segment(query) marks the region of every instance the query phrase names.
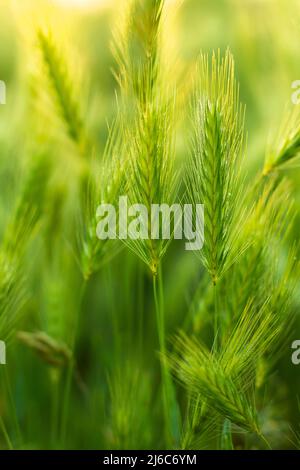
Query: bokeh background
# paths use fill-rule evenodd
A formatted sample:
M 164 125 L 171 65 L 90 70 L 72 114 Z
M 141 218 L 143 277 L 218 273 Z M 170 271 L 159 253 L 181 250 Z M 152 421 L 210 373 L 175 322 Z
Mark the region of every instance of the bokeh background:
M 115 65 L 111 49 L 112 36 L 122 7 L 122 0 L 58 0 L 54 1 L 0 0 L 0 77 L 7 85 L 7 104 L 0 107 L 0 235 L 4 234 L 20 190 L 31 154 L 41 151 L 51 153 L 55 163 L 55 174 L 51 185 L 52 199 L 46 205 L 44 221 L 27 248 L 23 269 L 26 275 L 26 300 L 16 330 L 41 331 L 68 344 L 69 325 L 78 302 L 80 275 L 72 248 L 74 208 L 78 205 L 74 179 L 79 166 L 73 146 L 66 141 L 52 112 L 46 80 L 39 68 L 39 52 L 36 42 L 38 28 L 48 27 L 70 62 L 74 83 L 80 83 L 78 99 L 82 106 L 89 135 L 94 144 L 94 156 L 101 158 L 108 133 L 108 127 L 116 113 L 115 95 L 117 84 L 112 72 Z M 80 316 L 80 333 L 77 346 L 77 375 L 72 396 L 71 424 L 64 442 L 60 442 L 57 419 L 63 394 L 59 387 L 59 376 L 64 374 L 63 368 L 51 366 L 31 347 L 13 336 L 7 344 L 7 366 L 1 366 L 0 412 L 16 448 L 156 448 L 161 446 L 161 411 L 158 396 L 159 370 L 157 352 L 158 348 L 150 278 L 146 268 L 133 256 L 125 250 L 92 279 L 85 294 Z M 300 78 L 300 1 L 291 0 L 184 0 L 172 20 L 168 34 L 170 50 L 178 62 L 179 85 L 188 87 L 199 52 L 230 49 L 234 56 L 242 101 L 246 104 L 247 154 L 244 164 L 248 179 L 263 167 L 267 143 L 274 136 L 287 106 L 291 107 L 292 82 Z M 200 300 L 199 314 L 190 308 L 201 277 L 199 261 L 177 244 L 173 244 L 164 261 L 167 332 L 169 336 L 183 325 L 190 322 L 196 330 L 204 320 Z M 279 446 L 292 447 L 281 435 L 283 429 L 292 437 L 291 427 L 297 428 L 299 421 L 297 398 L 300 388 L 300 368 L 291 364 L 290 341 L 272 379 L 276 392 L 274 398 L 276 405 L 270 412 L 269 422 Z M 180 159 L 185 159 L 188 149 L 188 122 L 183 111 L 179 119 L 176 151 Z M 297 207 L 300 203 L 299 171 L 289 172 Z M 293 329 L 292 339 L 300 339 L 300 321 Z M 5 375 L 9 376 L 11 400 L 4 384 L 8 381 Z M 0 447 L 6 449 L 6 441 L 0 433 Z M 293 237 L 297 239 L 299 223 L 295 222 Z

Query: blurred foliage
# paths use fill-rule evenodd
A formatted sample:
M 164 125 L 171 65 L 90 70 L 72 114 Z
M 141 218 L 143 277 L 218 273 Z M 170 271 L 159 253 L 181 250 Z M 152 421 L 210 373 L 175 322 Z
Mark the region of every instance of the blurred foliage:
M 10 285 L 0 285 L 0 295 L 7 300 L 2 312 L 12 311 L 6 366 L 0 366 L 0 447 L 50 449 L 164 448 L 160 361 L 151 274 L 145 265 L 127 249 L 115 250 L 113 260 L 87 274 L 91 277 L 82 284 L 82 260 L 77 251 L 90 237 L 79 211 L 86 207 L 87 174 L 106 152 L 118 111 L 115 55 L 112 50 L 113 34 L 120 19 L 121 0 L 96 1 L 85 7 L 75 7 L 71 1 L 25 0 L 0 0 L 0 77 L 7 85 L 7 104 L 0 107 L 0 209 L 1 261 L 0 274 Z M 196 60 L 201 51 L 209 55 L 218 49 L 224 54 L 229 46 L 234 58 L 236 78 L 240 85 L 240 99 L 246 106 L 245 130 L 249 137 L 244 167 L 247 182 L 263 169 L 266 152 L 284 118 L 286 104 L 291 107 L 292 82 L 300 78 L 300 4 L 298 0 L 185 0 L 166 26 L 164 55 L 176 58 L 176 67 L 167 71 L 170 83 L 176 80 L 179 91 L 178 121 L 176 125 L 176 163 L 186 162 L 191 132 L 188 113 Z M 300 391 L 300 368 L 291 364 L 291 340 L 300 337 L 299 302 L 299 279 L 295 270 L 286 268 L 287 253 L 299 235 L 300 171 L 283 168 L 283 174 L 291 183 L 277 186 L 280 204 L 288 206 L 285 195 L 290 193 L 295 200 L 295 217 L 286 236 L 281 238 L 283 219 L 272 221 L 272 227 L 278 231 L 278 240 L 268 255 L 277 259 L 276 270 L 282 274 L 284 282 L 297 284 L 295 292 L 288 291 L 296 318 L 290 336 L 284 336 L 282 350 L 272 365 L 259 406 L 263 432 L 273 448 L 293 448 L 300 420 L 297 397 Z M 173 350 L 171 339 L 181 327 L 190 335 L 201 333 L 205 344 L 211 343 L 211 319 L 214 309 L 214 295 L 207 275 L 195 254 L 185 251 L 182 242 L 176 241 L 170 244 L 163 261 L 167 346 Z M 231 447 L 230 404 L 225 403 L 225 421 L 220 423 L 214 413 L 222 411 L 222 403 L 212 406 L 186 398 L 180 385 L 177 392 L 181 410 L 187 410 L 180 446 L 190 448 L 216 447 L 220 435 L 223 448 Z M 224 280 L 232 291 L 232 311 L 240 302 L 243 311 L 250 307 L 247 301 L 257 301 L 259 312 L 267 300 L 256 284 L 247 282 L 249 270 L 256 263 L 255 280 L 262 279 L 260 243 L 249 252 L 241 271 L 228 272 Z M 215 388 L 210 394 L 205 387 L 211 373 L 219 374 L 218 355 L 213 355 L 214 369 L 210 370 L 205 345 L 201 345 L 205 368 L 198 371 L 192 342 L 186 340 L 194 369 L 201 377 L 200 386 L 188 372 L 181 381 L 206 390 L 207 400 L 214 402 Z M 265 447 L 265 443 L 256 436 L 235 434 L 232 443 L 237 448 Z M 279 316 L 282 311 L 275 284 L 264 270 L 264 281 L 278 302 L 274 312 Z M 250 402 L 238 395 L 239 405 L 252 418 L 250 429 L 257 429 Z M 256 384 L 264 383 L 268 368 L 262 357 Z M 249 231 L 259 219 L 262 238 L 266 223 L 261 214 L 249 222 Z M 244 292 L 235 292 L 233 279 L 244 279 Z M 265 189 L 259 203 L 268 210 L 269 188 Z M 70 112 L 76 118 L 74 127 L 66 127 Z M 62 90 L 57 87 L 55 71 L 66 85 Z M 5 242 L 10 229 L 14 231 L 11 246 Z M 244 416 L 238 414 L 234 424 L 244 424 Z M 176 356 L 175 369 L 185 362 Z M 264 403 L 264 398 L 271 390 L 271 400 Z M 185 349 L 178 340 L 174 348 Z M 175 0 L 169 0 L 171 12 Z M 76 324 L 78 333 L 75 338 L 73 331 Z M 236 398 L 235 384 L 230 383 Z M 204 427 L 199 434 L 198 422 Z M 123 185 L 118 179 L 114 187 Z

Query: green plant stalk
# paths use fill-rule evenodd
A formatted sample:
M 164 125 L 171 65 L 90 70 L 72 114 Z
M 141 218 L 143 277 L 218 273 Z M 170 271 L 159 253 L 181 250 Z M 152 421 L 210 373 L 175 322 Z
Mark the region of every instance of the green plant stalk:
M 59 371 L 56 375 L 57 370 L 53 370 L 50 372 L 51 376 L 50 376 L 52 391 L 52 403 L 51 426 L 51 440 L 52 448 L 55 449 L 56 445 L 57 434 L 58 428 L 59 410 L 59 406 L 60 400 L 59 401 L 60 381 L 61 377 Z
M 183 435 L 183 439 L 181 440 L 180 447 L 181 450 L 189 450 L 189 444 L 192 437 L 195 431 L 195 429 L 198 423 L 199 418 L 199 414 L 198 407 L 200 403 L 200 397 L 198 396 L 196 400 L 196 403 L 194 407 L 191 420 L 190 425 L 188 423 L 188 432 L 184 432 Z M 191 394 L 188 398 L 186 409 L 186 415 L 187 419 L 189 417 L 189 413 L 190 407 L 192 400 L 192 396 Z
M 166 354 L 165 323 L 164 300 L 162 270 L 160 265 L 157 272 L 157 275 L 153 275 L 153 290 L 156 314 L 156 319 L 159 343 L 161 358 L 162 389 L 163 407 L 164 411 L 165 427 L 166 448 L 171 448 L 177 445 L 179 438 L 179 433 L 176 428 L 178 427 L 179 415 L 174 392 L 172 385 L 172 380 L 169 368 L 165 358 Z
M 257 435 L 266 446 L 268 450 L 272 450 L 272 448 L 270 444 L 266 438 L 262 433 L 257 433 Z
M 0 415 L 0 424 L 2 431 L 4 437 L 9 450 L 13 450 L 14 448 L 11 440 L 9 436 L 4 422 L 2 417 Z
M 15 402 L 14 400 L 9 377 L 7 367 L 5 367 L 4 370 L 4 376 L 7 393 L 12 411 L 13 419 L 16 430 L 16 433 L 20 444 L 22 441 L 22 437 L 16 409 Z
M 142 312 L 139 316 L 138 333 L 139 331 L 138 338 L 138 348 L 141 354 L 142 354 L 143 350 L 143 342 L 144 320 L 144 307 L 143 309 L 144 301 L 144 272 L 142 268 L 144 267 L 138 267 L 138 298 L 139 312 Z
M 155 305 L 156 319 L 159 343 L 160 352 L 163 359 L 159 362 L 161 363 L 162 385 L 162 391 L 163 405 L 165 425 L 165 435 L 167 446 L 170 442 L 171 437 L 170 428 L 170 419 L 168 406 L 167 379 L 169 373 L 166 365 L 164 359 L 164 355 L 166 351 L 165 338 L 165 323 L 163 305 L 163 301 L 161 297 L 161 283 L 160 274 L 156 274 L 158 275 L 153 275 L 153 292 Z
M 118 320 L 118 314 L 116 305 L 115 298 L 112 281 L 112 269 L 109 263 L 106 267 L 105 271 L 107 275 L 105 276 L 106 288 L 107 292 L 109 292 L 109 296 L 111 300 L 111 314 L 113 331 L 114 343 L 115 360 L 118 361 L 121 356 L 122 352 L 122 347 L 120 335 L 120 330 Z
M 214 329 L 213 327 L 214 333 L 214 340 L 218 346 L 219 340 L 219 314 L 218 307 L 219 309 L 218 297 L 217 286 L 214 282 L 213 286 L 213 290 L 214 306 Z
M 72 380 L 73 375 L 75 366 L 75 360 L 74 355 L 78 330 L 80 314 L 82 306 L 83 300 L 87 285 L 87 280 L 84 278 L 81 288 L 79 297 L 78 308 L 76 311 L 74 328 L 70 346 L 72 353 L 72 357 L 68 366 L 64 395 L 63 400 L 63 405 L 61 425 L 61 443 L 64 443 L 66 438 L 67 424 L 68 417 L 69 413 L 70 401 L 71 390 Z
M 228 418 L 225 418 L 223 424 L 222 432 L 220 442 L 220 449 L 223 450 L 234 450 L 234 446 L 232 441 L 231 422 Z
M 219 287 L 218 283 L 213 283 L 214 301 L 214 339 L 216 347 L 219 348 L 222 343 L 222 320 L 220 317 L 220 303 L 218 287 Z M 220 445 L 220 449 L 225 450 L 233 450 L 234 448 L 232 440 L 231 421 L 226 417 L 223 422 L 222 431 L 219 444 Z

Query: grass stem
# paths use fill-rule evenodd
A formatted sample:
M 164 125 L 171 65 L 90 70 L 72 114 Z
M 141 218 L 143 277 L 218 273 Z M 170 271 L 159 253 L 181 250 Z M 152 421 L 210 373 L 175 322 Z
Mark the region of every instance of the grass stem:
M 4 422 L 2 417 L 0 415 L 0 424 L 4 438 L 5 438 L 6 443 L 9 450 L 14 450 L 12 442 L 9 436 Z
M 78 305 L 75 316 L 74 327 L 70 345 L 72 353 L 72 357 L 70 360 L 67 372 L 66 382 L 63 401 L 63 407 L 61 425 L 61 443 L 64 444 L 66 439 L 67 423 L 69 412 L 70 400 L 72 380 L 75 364 L 75 351 L 79 322 L 80 314 L 83 300 L 87 285 L 87 281 L 85 279 L 82 284 L 79 296 Z
M 51 370 L 50 375 L 51 384 L 52 390 L 52 402 L 51 425 L 51 445 L 54 450 L 56 446 L 57 433 L 58 429 L 59 409 L 59 403 L 60 381 L 61 377 L 59 371 Z
M 155 306 L 156 316 L 156 321 L 158 334 L 160 353 L 163 358 L 161 361 L 162 387 L 163 408 L 164 412 L 165 428 L 165 436 L 167 445 L 170 441 L 169 424 L 168 396 L 167 398 L 167 378 L 168 372 L 165 365 L 164 356 L 166 350 L 165 341 L 165 329 L 164 312 L 162 308 L 161 290 L 159 286 L 160 282 L 157 278 L 161 276 L 159 274 L 154 276 L 153 277 L 153 290 Z
M 10 379 L 7 368 L 6 366 L 4 369 L 4 376 L 7 393 L 10 405 L 12 411 L 12 415 L 17 437 L 20 444 L 22 443 L 22 438 L 17 412 L 13 395 L 11 386 Z
M 166 448 L 168 449 L 173 447 L 179 437 L 175 429 L 178 425 L 179 415 L 176 402 L 169 368 L 165 357 L 166 351 L 165 328 L 164 296 L 163 291 L 163 280 L 161 266 L 159 268 L 156 276 L 153 276 L 153 290 L 156 314 L 156 319 L 161 359 L 162 389 L 163 404 L 165 424 L 165 430 Z M 173 421 L 173 416 L 176 419 Z

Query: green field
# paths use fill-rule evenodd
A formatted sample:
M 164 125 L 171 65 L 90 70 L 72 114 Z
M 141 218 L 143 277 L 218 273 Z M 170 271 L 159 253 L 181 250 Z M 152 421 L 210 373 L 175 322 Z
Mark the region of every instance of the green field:
M 300 290 L 299 241 L 300 173 L 300 5 L 298 0 L 86 0 L 0 0 L 0 449 L 198 449 L 300 449 Z M 204 243 L 201 250 L 187 250 L 185 237 L 176 237 L 176 221 L 171 212 L 170 237 L 150 237 L 151 205 L 204 206 Z M 143 237 L 98 237 L 100 203 L 116 207 L 116 226 L 120 225 L 119 200 L 123 195 L 130 205 L 141 203 L 147 212 L 134 228 L 146 227 Z M 200 230 L 192 216 L 194 235 Z M 125 229 L 131 233 L 128 218 Z

